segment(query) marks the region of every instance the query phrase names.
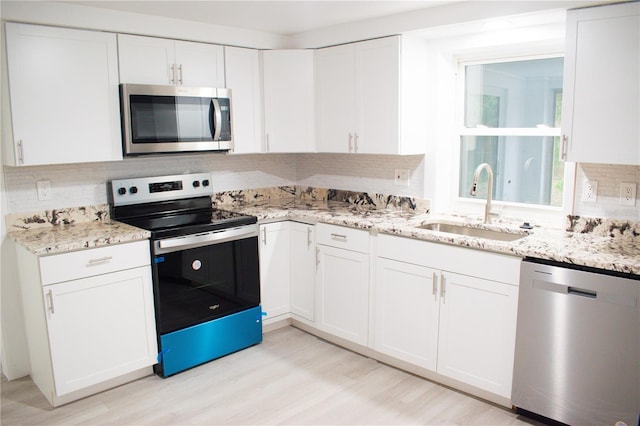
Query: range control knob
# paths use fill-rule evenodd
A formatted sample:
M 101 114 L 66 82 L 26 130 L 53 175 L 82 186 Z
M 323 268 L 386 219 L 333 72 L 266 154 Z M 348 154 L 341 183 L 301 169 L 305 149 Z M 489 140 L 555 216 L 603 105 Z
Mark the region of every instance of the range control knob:
M 202 181 L 203 188 L 204 187 L 208 187 L 210 183 L 208 179 L 206 179 Z
M 200 186 L 200 182 L 196 180 L 195 182 L 194 180 L 192 184 L 194 188 L 198 188 Z
M 135 186 L 133 186 L 129 188 L 129 192 L 132 194 L 136 194 L 138 192 L 138 188 Z
M 119 195 L 125 195 L 127 191 L 126 188 L 122 187 L 119 187 L 117 191 Z

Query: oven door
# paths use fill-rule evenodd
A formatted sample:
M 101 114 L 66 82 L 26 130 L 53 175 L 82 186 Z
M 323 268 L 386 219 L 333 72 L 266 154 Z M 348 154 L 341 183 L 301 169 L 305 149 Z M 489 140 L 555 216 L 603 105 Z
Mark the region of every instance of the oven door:
M 258 225 L 248 225 L 234 228 L 192 235 L 157 240 L 153 242 L 154 258 L 153 271 L 154 291 L 158 332 L 161 335 L 242 311 L 260 304 L 259 262 L 258 253 Z
M 232 148 L 230 90 L 226 89 L 139 85 L 123 84 L 121 88 L 122 118 L 125 155 L 180 152 L 228 150 Z

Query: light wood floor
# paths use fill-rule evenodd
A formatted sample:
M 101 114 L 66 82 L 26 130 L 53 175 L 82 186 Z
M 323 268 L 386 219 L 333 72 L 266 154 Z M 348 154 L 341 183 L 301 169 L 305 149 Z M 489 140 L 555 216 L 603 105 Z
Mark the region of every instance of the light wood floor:
M 329 425 L 357 424 L 364 425 L 384 424 L 443 425 L 519 425 L 536 424 L 509 411 L 446 388 L 345 350 L 291 327 L 286 327 L 266 334 L 261 344 L 165 379 L 151 376 L 53 410 L 29 378 L 2 383 L 1 422 L 3 426 L 16 425 L 240 425 L 302 424 Z

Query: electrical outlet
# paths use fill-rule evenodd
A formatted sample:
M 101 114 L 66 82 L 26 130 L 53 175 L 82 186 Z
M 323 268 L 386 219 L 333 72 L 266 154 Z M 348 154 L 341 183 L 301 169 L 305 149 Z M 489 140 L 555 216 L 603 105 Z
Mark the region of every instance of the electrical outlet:
M 51 182 L 48 180 L 45 180 L 41 181 L 37 181 L 36 183 L 38 200 L 42 201 L 51 200 L 52 198 L 51 186 Z
M 596 181 L 585 179 L 583 183 L 583 187 L 582 200 L 583 202 L 594 203 L 597 201 L 598 182 Z
M 635 206 L 636 200 L 637 183 L 620 183 L 620 204 L 622 205 Z
M 394 184 L 400 186 L 404 186 L 408 187 L 409 185 L 409 170 L 407 169 L 395 169 L 394 178 Z

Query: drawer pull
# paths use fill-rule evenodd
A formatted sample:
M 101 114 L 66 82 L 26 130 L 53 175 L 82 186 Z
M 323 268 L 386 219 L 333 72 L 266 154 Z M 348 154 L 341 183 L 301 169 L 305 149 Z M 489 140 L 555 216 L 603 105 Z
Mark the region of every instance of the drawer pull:
M 87 263 L 89 266 L 94 265 L 102 263 L 110 262 L 113 258 L 112 256 L 104 256 L 106 257 L 96 258 L 90 259 Z
M 347 236 L 343 234 L 339 234 L 331 233 L 330 236 L 335 239 L 339 239 L 346 240 L 347 238 Z

